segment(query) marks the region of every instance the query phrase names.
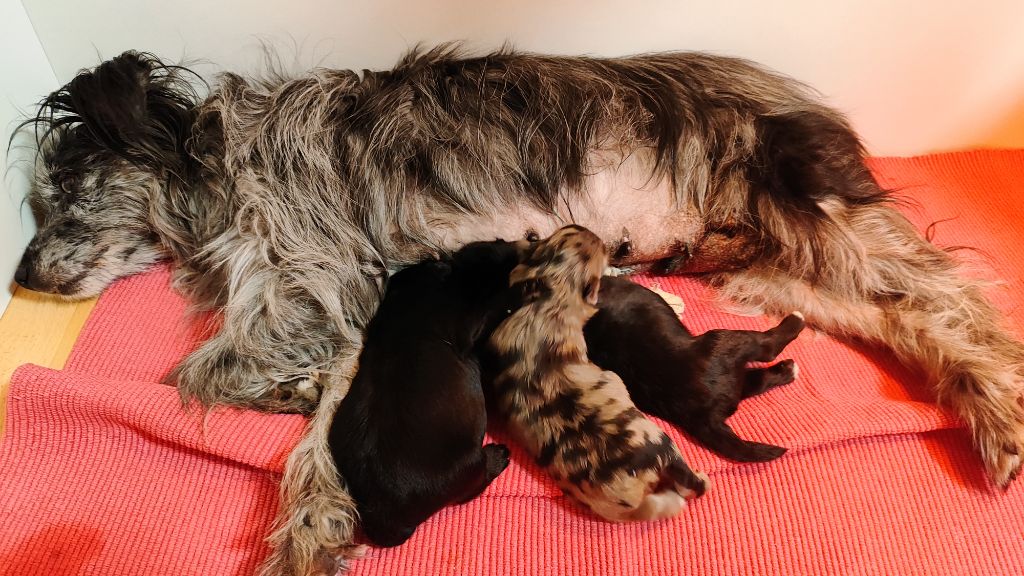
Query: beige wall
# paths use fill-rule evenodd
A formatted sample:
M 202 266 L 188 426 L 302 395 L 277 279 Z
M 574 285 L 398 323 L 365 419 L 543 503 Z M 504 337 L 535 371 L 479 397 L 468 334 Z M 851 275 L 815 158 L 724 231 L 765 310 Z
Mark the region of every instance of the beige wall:
M 983 145 L 1024 145 L 1024 0 L 837 0 L 580 1 L 531 0 L 494 2 L 461 0 L 409 1 L 250 0 L 246 1 L 179 0 L 175 2 L 92 0 L 25 0 L 26 6 L 59 79 L 66 80 L 79 68 L 129 48 L 146 49 L 168 58 L 204 58 L 231 69 L 251 68 L 258 52 L 256 38 L 262 34 L 287 47 L 293 40 L 304 47 L 302 67 L 320 59 L 331 66 L 385 68 L 412 42 L 466 39 L 482 49 L 510 40 L 523 49 L 573 54 L 618 55 L 650 50 L 701 49 L 756 59 L 817 87 L 834 104 L 849 113 L 875 154 L 910 154 Z

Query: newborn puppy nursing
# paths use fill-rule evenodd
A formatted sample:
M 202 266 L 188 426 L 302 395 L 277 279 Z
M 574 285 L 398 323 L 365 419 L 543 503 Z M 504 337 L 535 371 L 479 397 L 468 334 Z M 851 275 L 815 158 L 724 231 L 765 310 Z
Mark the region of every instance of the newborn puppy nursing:
M 494 383 L 496 402 L 512 430 L 567 493 L 599 515 L 613 521 L 655 520 L 677 515 L 688 499 L 702 495 L 708 487 L 707 477 L 691 471 L 669 437 L 634 406 L 621 379 L 612 372 L 602 370 L 588 360 L 582 327 L 595 312 L 602 275 L 607 265 L 607 250 L 597 236 L 580 226 L 567 226 L 530 248 L 522 263 L 513 270 L 508 281 L 522 292 L 523 304 L 493 332 L 490 343 L 499 367 Z
M 788 316 L 777 326 L 764 332 L 736 330 L 712 330 L 695 337 L 686 329 L 670 306 L 650 290 L 624 279 L 605 277 L 602 281 L 598 310 L 585 326 L 584 332 L 591 360 L 603 368 L 619 375 L 627 386 L 632 400 L 644 412 L 675 423 L 707 447 L 728 458 L 747 462 L 772 460 L 786 452 L 785 448 L 743 440 L 724 421 L 735 412 L 741 400 L 795 380 L 798 366 L 790 359 L 766 368 L 747 368 L 747 362 L 772 362 L 804 328 L 803 316 L 797 311 Z
M 356 375 L 332 422 L 328 440 L 334 461 L 355 500 L 366 536 L 377 545 L 394 546 L 407 540 L 419 524 L 447 504 L 466 501 L 481 493 L 508 464 L 508 448 L 497 444 L 481 446 L 487 423 L 485 403 L 475 352 L 510 308 L 508 274 L 518 261 L 515 245 L 499 241 L 467 245 L 448 259 L 417 264 L 395 274 L 388 283 L 385 297 L 369 326 Z

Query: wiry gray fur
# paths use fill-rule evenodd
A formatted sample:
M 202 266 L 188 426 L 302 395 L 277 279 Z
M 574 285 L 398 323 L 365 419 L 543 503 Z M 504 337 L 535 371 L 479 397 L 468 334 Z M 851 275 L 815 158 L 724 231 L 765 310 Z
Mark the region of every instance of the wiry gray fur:
M 621 265 L 649 262 L 666 271 L 707 271 L 724 294 L 771 312 L 806 311 L 808 320 L 836 334 L 875 340 L 925 368 L 941 394 L 968 422 L 991 477 L 1002 486 L 1018 473 L 1023 446 L 1022 346 L 1001 327 L 998 314 L 946 253 L 930 245 L 891 206 L 864 166 L 862 147 L 844 119 L 796 83 L 744 61 L 693 53 L 657 54 L 618 59 L 551 57 L 505 51 L 467 59 L 448 46 L 409 54 L 390 72 L 314 71 L 302 78 L 252 81 L 227 73 L 205 99 L 190 91 L 185 70 L 163 64 L 153 56 L 129 52 L 84 73 L 44 101 L 33 123 L 40 136 L 41 163 L 33 202 L 42 224 L 19 269 L 19 281 L 30 287 L 72 297 L 94 295 L 114 278 L 136 272 L 165 256 L 176 264 L 176 284 L 200 308 L 218 310 L 224 319 L 220 331 L 171 373 L 184 398 L 272 410 L 313 411 L 321 385 L 329 390 L 285 472 L 283 507 L 264 574 L 306 574 L 345 562 L 356 515 L 325 450 L 326 425 L 344 389 L 364 326 L 376 307 L 388 271 L 468 241 L 548 233 L 571 220 L 600 233 Z

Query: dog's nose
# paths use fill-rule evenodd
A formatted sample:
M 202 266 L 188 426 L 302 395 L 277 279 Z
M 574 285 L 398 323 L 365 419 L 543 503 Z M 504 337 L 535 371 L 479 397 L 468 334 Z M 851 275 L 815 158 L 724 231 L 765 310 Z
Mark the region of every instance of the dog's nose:
M 19 285 L 27 288 L 29 280 L 29 267 L 26 260 L 22 259 L 17 266 L 14 277 L 15 282 Z

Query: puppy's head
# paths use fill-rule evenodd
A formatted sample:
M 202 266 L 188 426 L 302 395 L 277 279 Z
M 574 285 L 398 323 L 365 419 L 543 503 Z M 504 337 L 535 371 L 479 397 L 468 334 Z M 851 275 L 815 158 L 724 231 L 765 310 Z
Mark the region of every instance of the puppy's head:
M 141 271 L 161 257 L 160 243 L 149 218 L 154 198 L 172 178 L 182 179 L 189 162 L 183 147 L 190 131 L 197 96 L 185 78 L 185 69 L 165 65 L 151 55 L 128 52 L 81 74 L 42 101 L 37 115 L 20 126 L 34 128 L 38 149 L 35 184 L 28 198 L 40 226 L 17 268 L 16 281 L 26 288 L 73 298 L 94 296 L 115 278 Z
M 608 263 L 608 256 L 606 247 L 597 235 L 585 228 L 577 225 L 569 225 L 558 230 L 548 238 L 534 243 L 523 250 L 522 262 L 511 274 L 510 281 L 513 285 L 524 281 L 524 286 L 542 287 L 546 290 L 578 296 L 591 305 L 597 304 L 601 278 Z

